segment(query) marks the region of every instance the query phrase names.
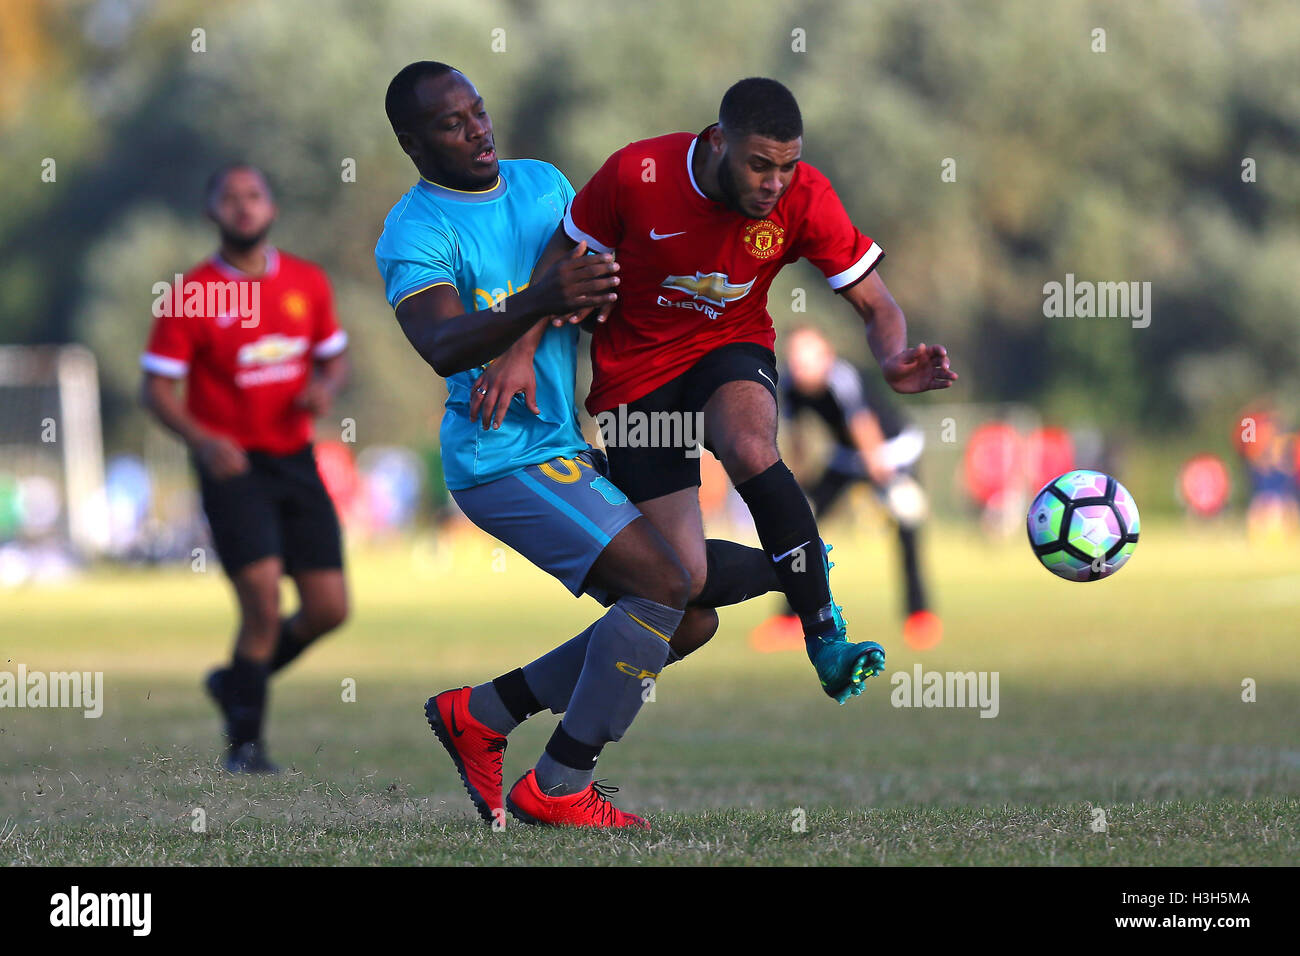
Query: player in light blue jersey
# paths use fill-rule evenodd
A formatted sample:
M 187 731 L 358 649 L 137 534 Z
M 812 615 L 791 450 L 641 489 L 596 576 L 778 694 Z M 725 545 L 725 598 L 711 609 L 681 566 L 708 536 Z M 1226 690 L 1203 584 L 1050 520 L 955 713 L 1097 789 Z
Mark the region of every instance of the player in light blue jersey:
M 390 210 L 375 252 L 388 300 L 411 345 L 449 384 L 440 434 L 446 481 L 457 503 L 473 522 L 561 580 L 576 595 L 588 592 L 612 607 L 587 630 L 537 660 L 481 685 L 442 692 L 426 702 L 426 718 L 455 763 L 470 796 L 484 820 L 504 823 L 503 805 L 524 822 L 593 827 L 649 827 L 642 818 L 616 809 L 592 777 L 602 746 L 623 737 L 663 665 L 710 639 L 718 624 L 713 608 L 773 588 L 760 570 L 769 566 L 761 551 L 716 541 L 711 553 L 718 586 L 688 611 L 689 576 L 668 544 L 605 474 L 603 457 L 583 440 L 574 405 L 578 328 L 552 326 L 549 318 L 605 310 L 616 300 L 618 266 L 610 255 L 587 255 L 583 245 L 564 257 L 538 262 L 574 191 L 555 167 L 536 160 L 497 160 L 491 121 L 479 93 L 464 75 L 445 64 L 423 61 L 404 67 L 387 89 L 386 110 L 399 143 L 418 169 L 421 180 Z M 510 730 L 544 708 L 563 716 L 540 759 L 503 800 L 502 757 Z
M 528 288 L 531 273 L 547 240 L 544 230 L 559 221 L 574 190 L 562 174 L 550 164 L 528 159 L 500 161 L 494 182 L 485 190 L 459 190 L 422 178 L 390 211 L 376 251 L 390 303 L 397 310 L 408 300 L 425 293 L 432 299 L 439 287 L 450 305 L 453 295 L 465 313 L 506 308 L 507 298 Z M 501 415 L 494 430 L 479 429 L 470 414 L 472 391 L 483 365 L 446 373 L 448 397 L 440 435 L 449 490 L 458 491 L 498 479 L 524 466 L 559 457 L 571 457 L 588 447 L 578 424 L 573 398 L 579 328 L 573 326 L 540 336 L 534 360 L 536 387 L 534 409 L 525 409 L 524 397 L 515 398 L 517 414 Z M 513 299 L 507 304 L 512 312 L 521 304 Z

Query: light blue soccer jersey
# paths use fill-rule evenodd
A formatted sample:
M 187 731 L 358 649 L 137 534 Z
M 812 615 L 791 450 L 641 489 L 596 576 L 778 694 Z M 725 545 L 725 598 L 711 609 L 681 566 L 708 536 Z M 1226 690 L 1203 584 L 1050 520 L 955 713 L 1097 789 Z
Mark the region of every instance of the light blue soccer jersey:
M 467 313 L 490 307 L 495 299 L 521 291 L 575 192 L 567 180 L 552 164 L 534 160 L 502 160 L 499 180 L 491 190 L 465 193 L 421 180 L 390 210 L 374 252 L 388 300 L 394 310 L 403 299 L 441 283 L 455 286 Z M 460 372 L 447 378 L 448 394 L 440 434 L 444 473 L 449 489 L 459 490 L 479 485 L 556 457 L 571 457 L 588 446 L 579 428 L 574 400 L 578 327 L 547 328 L 535 356 L 537 416 L 528 410 L 521 395 L 514 398 L 500 428 L 485 431 L 479 422 L 469 420 L 469 403 L 480 368 Z

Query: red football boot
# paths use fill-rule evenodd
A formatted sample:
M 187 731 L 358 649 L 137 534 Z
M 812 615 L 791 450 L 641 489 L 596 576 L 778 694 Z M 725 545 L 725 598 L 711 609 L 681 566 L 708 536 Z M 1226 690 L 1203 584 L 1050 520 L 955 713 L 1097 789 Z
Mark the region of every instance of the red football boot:
M 508 739 L 470 716 L 468 705 L 471 689 L 467 686 L 459 689 L 448 690 L 428 699 L 425 710 L 428 723 L 456 765 L 464 786 L 480 816 L 489 824 L 499 818 L 504 825 L 503 796 L 503 758 Z
M 513 787 L 506 800 L 506 806 L 517 819 L 530 824 L 557 826 L 602 828 L 620 828 L 629 827 L 650 830 L 650 823 L 637 815 L 619 810 L 608 800 L 608 795 L 617 792 L 618 788 L 604 786 L 599 782 L 594 782 L 585 790 L 576 794 L 561 796 L 547 796 L 538 787 L 534 770 L 530 769 Z

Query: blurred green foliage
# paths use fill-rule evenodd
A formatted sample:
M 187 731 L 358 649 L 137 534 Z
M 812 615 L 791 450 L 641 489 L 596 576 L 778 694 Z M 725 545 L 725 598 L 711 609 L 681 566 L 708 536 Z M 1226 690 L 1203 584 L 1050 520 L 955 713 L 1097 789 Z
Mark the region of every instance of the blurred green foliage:
M 355 378 L 341 410 L 358 421 L 358 440 L 429 441 L 443 388 L 408 346 L 387 309 L 371 253 L 385 214 L 415 177 L 388 128 L 381 101 L 391 75 L 412 59 L 442 59 L 464 70 L 486 96 L 502 156 L 551 160 L 579 187 L 610 152 L 632 139 L 707 126 L 727 85 L 744 75 L 773 75 L 793 88 L 805 113 L 805 158 L 829 174 L 857 223 L 889 252 L 881 273 L 910 318 L 912 340 L 944 341 L 964 379 L 945 399 L 1026 401 L 1064 425 L 1088 421 L 1129 436 L 1196 431 L 1226 441 L 1239 406 L 1264 389 L 1294 404 L 1300 352 L 1300 7 L 1286 1 L 1113 3 L 878 0 L 874 3 L 666 2 L 631 4 L 307 0 L 11 1 L 0 29 L 0 177 L 0 342 L 85 341 L 100 358 L 110 446 L 135 443 L 137 360 L 150 320 L 151 287 L 211 252 L 215 235 L 198 210 L 201 185 L 217 163 L 243 157 L 268 169 L 282 208 L 273 241 L 328 268 L 354 348 Z M 1144 330 L 1122 319 L 1044 318 L 1043 285 L 1069 273 L 1081 280 L 1152 282 L 1153 320 Z M 853 359 L 870 359 L 855 321 L 807 263 L 785 271 L 769 299 L 778 327 L 809 320 L 825 325 Z M 793 289 L 807 290 L 807 315 L 791 312 Z M 356 160 L 356 183 L 341 180 L 344 158 Z M 955 159 L 956 182 L 941 181 L 943 160 Z M 54 183 L 40 177 L 47 156 L 58 164 Z M 1255 160 L 1257 182 L 1242 182 L 1245 159 Z M 1105 29 L 1105 52 L 1094 52 L 1096 28 Z M 205 52 L 194 52 L 194 30 L 204 30 Z

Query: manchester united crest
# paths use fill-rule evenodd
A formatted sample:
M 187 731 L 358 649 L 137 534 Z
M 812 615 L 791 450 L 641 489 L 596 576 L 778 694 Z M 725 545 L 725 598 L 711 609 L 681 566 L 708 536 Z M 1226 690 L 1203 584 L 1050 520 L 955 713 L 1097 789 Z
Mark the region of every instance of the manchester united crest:
M 302 293 L 295 290 L 289 292 L 282 298 L 281 307 L 286 315 L 296 320 L 302 320 L 308 313 L 308 300 Z
M 746 229 L 743 241 L 745 249 L 756 258 L 766 259 L 782 251 L 784 244 L 784 228 L 768 220 L 761 220 L 750 224 Z

